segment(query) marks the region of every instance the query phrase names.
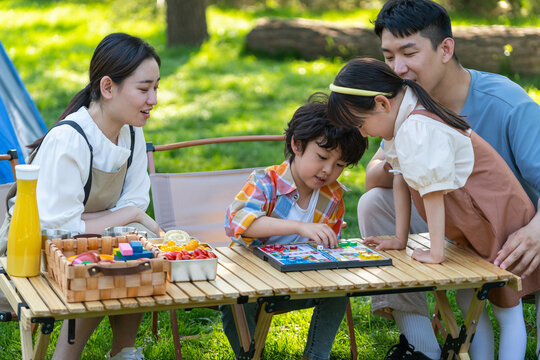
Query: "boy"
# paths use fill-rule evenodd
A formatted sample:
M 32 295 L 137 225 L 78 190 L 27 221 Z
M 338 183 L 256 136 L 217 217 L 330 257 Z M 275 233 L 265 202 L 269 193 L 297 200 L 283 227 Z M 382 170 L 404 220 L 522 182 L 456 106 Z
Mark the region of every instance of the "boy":
M 226 233 L 236 243 L 246 246 L 255 246 L 266 244 L 301 242 L 312 240 L 327 247 L 336 247 L 343 222 L 343 186 L 336 180 L 346 166 L 357 164 L 367 147 L 367 140 L 356 130 L 340 130 L 331 125 L 327 116 L 327 99 L 316 99 L 312 95 L 307 103 L 296 111 L 286 129 L 285 153 L 290 157 L 281 164 L 254 171 L 227 211 L 225 222 Z M 281 301 L 275 306 L 275 310 L 293 310 L 316 306 L 312 317 L 303 359 L 316 360 L 328 359 L 334 339 L 349 302 L 347 297 Z M 230 306 L 224 306 L 222 316 L 224 330 L 237 357 L 241 350 Z M 254 333 L 257 304 L 248 302 L 244 307 L 251 335 Z
M 382 8 L 375 22 L 375 32 L 381 39 L 381 48 L 387 64 L 403 78 L 416 81 L 442 104 L 468 119 L 473 130 L 485 139 L 506 161 L 536 206 L 540 189 L 540 107 L 516 84 L 502 76 L 463 68 L 455 55 L 450 18 L 444 8 L 430 0 L 390 0 Z M 430 324 L 430 319 L 424 294 L 399 294 L 373 297 L 373 310 L 391 315 L 410 343 L 404 337 L 387 359 L 439 359 L 440 350 Z M 360 198 L 358 209 L 359 226 L 362 237 L 393 234 L 395 223 L 391 184 L 392 178 L 385 164 L 383 147 L 376 152 L 366 169 L 366 187 L 369 191 Z M 514 265 L 513 271 L 524 276 L 533 272 L 540 262 L 540 217 L 538 213 L 529 224 L 510 236 L 496 262 L 505 268 Z M 472 358 L 493 358 L 493 337 L 491 329 L 481 331 L 479 326 L 471 347 Z M 427 232 L 427 227 L 415 210 L 411 215 L 411 232 Z M 491 326 L 485 313 L 479 321 Z

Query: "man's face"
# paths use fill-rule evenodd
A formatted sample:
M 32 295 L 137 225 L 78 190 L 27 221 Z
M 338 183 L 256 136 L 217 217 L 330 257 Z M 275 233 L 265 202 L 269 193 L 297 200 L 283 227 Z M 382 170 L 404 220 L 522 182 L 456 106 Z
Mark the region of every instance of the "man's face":
M 444 71 L 443 52 L 440 45 L 435 51 L 433 48 L 430 40 L 418 33 L 405 37 L 395 37 L 392 33 L 385 29 L 382 33 L 381 38 L 381 47 L 386 63 L 402 78 L 418 82 L 428 92 L 433 95 L 442 79 Z

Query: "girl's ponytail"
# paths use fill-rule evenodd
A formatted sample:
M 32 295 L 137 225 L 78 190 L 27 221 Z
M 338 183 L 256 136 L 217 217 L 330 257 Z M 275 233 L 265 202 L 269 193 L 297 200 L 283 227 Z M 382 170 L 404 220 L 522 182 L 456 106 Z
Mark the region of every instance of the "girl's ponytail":
M 70 102 L 67 107 L 57 120 L 53 125 L 66 118 L 70 114 L 77 111 L 82 105 L 88 108 L 92 99 L 92 92 L 90 84 L 76 94 Z M 26 147 L 33 150 L 40 146 L 43 140 L 45 135 Z
M 469 124 L 461 117 L 435 100 L 416 82 L 400 78 L 387 64 L 379 60 L 367 58 L 358 58 L 350 61 L 342 68 L 334 80 L 331 88 L 332 92 L 328 100 L 329 118 L 334 125 L 340 127 L 354 127 L 361 126 L 364 120 L 362 114 L 373 109 L 375 105 L 374 97 L 378 94 L 384 95 L 388 98 L 392 98 L 403 91 L 406 84 L 415 92 L 421 104 L 429 111 L 440 117 L 447 124 L 460 130 L 466 130 L 470 128 Z M 348 91 L 343 91 L 344 87 Z
M 418 98 L 421 104 L 429 111 L 433 113 L 442 119 L 446 123 L 451 126 L 460 130 L 468 130 L 471 126 L 461 117 L 455 113 L 451 110 L 445 107 L 433 98 L 429 94 L 424 88 L 417 83 L 413 81 L 407 79 L 403 79 L 403 83 L 408 86 L 414 91 Z

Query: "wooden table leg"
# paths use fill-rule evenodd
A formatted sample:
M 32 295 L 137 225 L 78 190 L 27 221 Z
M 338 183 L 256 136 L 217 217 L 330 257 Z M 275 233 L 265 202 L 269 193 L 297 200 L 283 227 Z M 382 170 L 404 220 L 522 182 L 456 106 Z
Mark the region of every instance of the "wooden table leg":
M 33 345 L 32 332 L 31 328 L 25 328 L 25 327 L 23 323 L 19 323 L 21 343 L 22 360 L 31 360 L 33 356 Z
M 355 333 L 354 328 L 354 324 L 351 305 L 351 304 L 350 300 L 346 311 L 347 326 L 348 326 L 350 341 L 351 359 L 353 360 L 357 360 L 358 356 L 358 354 Z
M 38 360 L 45 359 L 46 354 L 50 338 L 50 334 L 45 334 L 44 335 L 42 331 L 39 331 L 34 349 L 33 356 L 33 360 Z
M 466 329 L 466 336 L 465 340 L 460 349 L 459 354 L 468 353 L 470 346 L 471 340 L 475 332 L 481 315 L 485 306 L 485 300 L 481 300 L 477 297 L 480 290 L 481 289 L 477 289 L 473 297 L 464 322 Z
M 266 307 L 267 303 L 263 302 L 260 307 L 256 323 L 255 334 L 254 332 L 255 350 L 253 360 L 260 360 L 262 353 L 272 320 L 274 314 L 266 312 Z
M 436 300 L 440 315 L 446 327 L 448 334 L 454 338 L 459 338 L 459 328 L 456 321 L 448 300 L 445 290 L 434 291 L 434 295 Z M 442 360 L 452 360 L 455 354 L 453 350 L 450 350 L 447 358 Z M 465 357 L 461 359 L 466 359 Z
M 243 350 L 247 353 L 250 349 L 251 343 L 252 341 L 248 326 L 244 309 L 244 306 L 241 304 L 232 304 L 232 311 L 237 331 L 240 344 Z
M 179 335 L 178 326 L 178 322 L 176 310 L 172 309 L 170 310 L 171 324 L 171 329 L 173 337 L 173 341 L 175 350 L 175 356 L 176 360 L 182 360 L 181 347 L 180 339 Z

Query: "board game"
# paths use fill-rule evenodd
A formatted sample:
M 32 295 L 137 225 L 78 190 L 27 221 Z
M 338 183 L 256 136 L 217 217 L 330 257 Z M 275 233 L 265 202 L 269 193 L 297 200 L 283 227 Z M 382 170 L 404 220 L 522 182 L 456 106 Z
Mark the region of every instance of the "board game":
M 377 266 L 392 265 L 391 259 L 364 245 L 357 240 L 343 240 L 339 242 L 339 247 L 334 249 L 324 248 L 313 243 L 281 244 L 260 246 L 254 249 L 254 254 L 268 262 L 274 267 L 282 272 L 330 269 L 337 269 L 355 267 Z

